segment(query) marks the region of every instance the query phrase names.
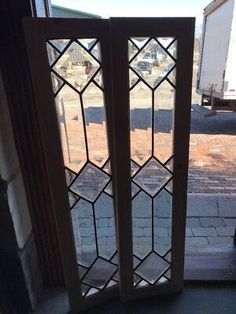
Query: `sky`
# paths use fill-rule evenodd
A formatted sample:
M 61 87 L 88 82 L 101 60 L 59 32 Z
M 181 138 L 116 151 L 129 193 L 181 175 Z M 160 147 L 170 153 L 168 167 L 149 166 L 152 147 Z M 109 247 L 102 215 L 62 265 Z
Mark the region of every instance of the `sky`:
M 102 16 L 103 18 L 114 17 L 184 17 L 196 17 L 196 26 L 200 25 L 202 22 L 203 14 L 203 10 L 212 0 L 146 0 L 87 0 L 83 1 L 77 0 L 51 0 L 52 4 L 58 5 L 74 9 L 85 12 L 96 14 Z

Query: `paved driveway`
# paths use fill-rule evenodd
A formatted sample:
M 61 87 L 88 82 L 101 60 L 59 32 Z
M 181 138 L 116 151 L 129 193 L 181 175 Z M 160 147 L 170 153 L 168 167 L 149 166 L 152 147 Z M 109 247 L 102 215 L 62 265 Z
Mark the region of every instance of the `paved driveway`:
M 190 145 L 190 158 L 188 188 L 188 201 L 186 239 L 186 248 L 187 252 L 199 250 L 223 250 L 233 246 L 233 237 L 236 224 L 236 120 L 236 113 L 226 112 L 222 112 L 218 113 L 214 116 L 205 117 L 205 112 L 200 110 L 192 110 Z
M 215 250 L 224 249 L 233 245 L 233 236 L 236 223 L 236 136 L 236 113 L 222 112 L 214 116 L 205 117 L 201 110 L 193 110 L 191 123 L 189 177 L 188 184 L 188 200 L 186 242 L 187 251 L 193 251 L 207 249 Z M 104 112 L 99 108 L 90 107 L 85 111 L 91 160 L 97 164 L 102 163 L 106 158 L 106 136 L 104 120 Z M 135 158 L 142 161 L 150 157 L 150 134 L 150 109 L 142 108 L 134 108 L 131 114 L 131 137 L 135 150 L 133 150 Z M 165 109 L 160 111 L 157 117 L 157 128 L 158 157 L 162 161 L 168 159 L 171 154 L 171 144 L 172 140 L 171 129 L 171 110 Z M 84 164 L 76 162 L 85 158 L 82 154 L 84 147 L 78 140 L 81 136 L 72 132 L 78 132 L 78 117 L 75 112 L 71 110 L 68 122 L 70 127 L 69 138 L 71 162 L 68 166 L 75 167 L 76 172 Z M 163 237 L 170 237 L 168 226 L 163 225 L 158 228 L 166 227 L 157 236 L 163 238 L 163 243 L 167 243 Z M 145 233 L 143 229 L 151 227 L 147 225 L 141 226 L 143 234 L 137 234 L 144 239 Z M 65 150 L 65 162 L 68 155 Z M 143 217 L 141 223 L 146 223 Z M 163 216 L 161 221 L 167 217 Z

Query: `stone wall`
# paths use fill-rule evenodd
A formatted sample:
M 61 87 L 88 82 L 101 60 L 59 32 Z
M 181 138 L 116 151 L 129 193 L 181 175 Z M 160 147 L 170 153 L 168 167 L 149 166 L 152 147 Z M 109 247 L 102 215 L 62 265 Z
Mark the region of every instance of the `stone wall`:
M 11 122 L 2 77 L 0 72 L 0 167 L 1 189 L 0 218 L 0 231 L 1 269 L 4 270 L 6 286 L 12 279 L 10 294 L 16 294 L 13 301 L 18 307 L 19 312 L 21 308 L 33 308 L 36 304 L 42 281 L 38 261 L 37 252 L 35 244 L 24 185 L 18 157 L 15 145 Z M 17 301 L 17 294 L 22 300 Z M 20 293 L 26 291 L 22 294 Z
M 78 258 L 83 261 L 86 255 L 90 256 L 90 262 L 96 255 L 96 238 L 97 240 L 99 255 L 109 259 L 116 249 L 116 238 L 114 212 L 113 207 L 112 198 L 105 194 L 101 194 L 94 206 L 85 200 L 80 200 L 72 210 L 72 220 L 76 247 Z M 153 223 L 152 220 L 152 199 L 143 192 L 141 192 L 133 199 L 132 213 L 133 241 L 134 253 L 141 258 L 142 258 L 152 250 L 152 237 L 154 240 L 154 248 L 159 254 L 164 255 L 169 249 L 171 245 L 171 226 L 172 222 L 171 218 L 172 204 L 171 196 L 167 191 L 163 191 L 154 198 L 153 215 Z M 153 231 L 154 237 L 151 236 Z

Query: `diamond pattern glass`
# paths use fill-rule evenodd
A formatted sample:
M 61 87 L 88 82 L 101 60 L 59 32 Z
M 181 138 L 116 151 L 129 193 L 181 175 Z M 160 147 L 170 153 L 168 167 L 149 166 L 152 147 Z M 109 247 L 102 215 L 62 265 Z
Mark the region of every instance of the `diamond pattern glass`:
M 111 172 L 104 164 L 109 157 L 107 146 L 106 123 L 102 70 L 102 60 L 100 44 L 96 38 L 84 39 L 58 39 L 48 41 L 47 46 L 49 62 L 51 67 L 52 85 L 55 97 L 62 141 L 63 153 L 66 167 L 66 176 L 76 248 L 80 274 L 82 278 L 82 295 L 87 296 L 97 293 L 101 290 L 117 284 L 115 280 L 118 275 L 118 267 L 109 261 L 116 251 L 116 243 L 112 195 Z M 171 177 L 171 173 L 162 165 L 170 156 L 172 147 L 163 158 L 160 152 L 162 149 L 159 137 L 154 135 L 162 132 L 163 119 L 156 115 L 156 111 L 173 110 L 168 107 L 162 92 L 165 88 L 168 92 L 175 89 L 176 42 L 174 38 L 130 38 L 128 42 L 129 48 L 130 117 L 132 194 L 133 202 L 133 233 L 137 248 L 142 240 L 144 251 L 134 256 L 134 268 L 137 267 L 134 277 L 135 285 L 143 287 L 149 283 L 162 283 L 168 279 L 163 274 L 170 264 L 157 254 L 167 254 L 167 247 L 162 252 L 160 248 L 160 232 L 155 222 L 162 218 L 160 214 L 160 209 L 167 215 L 171 222 L 170 208 L 165 212 L 165 203 L 172 194 L 168 192 L 169 186 L 163 187 Z M 145 225 L 140 228 L 141 219 Z M 170 231 L 166 232 L 170 239 Z
M 48 41 L 52 47 L 59 52 L 63 52 L 66 47 L 70 42 L 70 40 L 68 39 L 53 39 L 55 40 L 50 40 Z
M 172 169 L 171 162 L 168 162 L 172 155 L 173 129 L 175 98 L 175 80 L 177 49 L 177 39 L 170 37 L 158 37 L 154 38 L 130 38 L 128 41 L 129 63 L 130 116 L 130 132 L 132 199 L 133 252 L 140 260 L 140 264 L 135 272 L 140 278 L 134 277 L 134 287 L 143 287 L 149 284 L 162 284 L 169 281 L 164 274 L 165 268 L 170 266 L 163 258 L 171 248 L 172 206 Z M 140 191 L 135 192 L 133 184 L 139 187 Z
M 169 47 L 174 40 L 174 38 L 170 37 L 158 37 L 156 38 L 159 43 L 165 48 Z
M 133 177 L 139 168 L 139 166 L 135 163 L 132 161 L 131 162 L 131 176 Z
M 162 258 L 157 255 L 158 254 L 152 253 L 145 259 L 144 259 L 142 263 L 137 267 L 136 272 L 139 276 L 147 281 L 152 284 L 154 284 L 158 279 L 169 267 L 169 263 Z
M 55 48 L 55 47 L 48 43 L 47 44 L 47 50 L 49 63 L 50 65 L 55 62 L 56 59 L 60 56 L 60 52 L 58 52 Z
M 134 67 L 130 68 L 129 73 L 129 80 L 130 88 L 132 88 L 138 81 L 142 81 L 142 80 L 144 77 L 143 73 L 138 66 L 132 66 Z
M 72 191 L 73 191 L 84 198 L 92 202 L 94 202 L 105 186 L 109 180 L 109 176 L 107 175 L 98 168 L 89 163 L 88 163 L 83 169 L 82 171 L 70 187 Z
M 86 267 L 79 265 L 79 269 L 80 275 L 82 278 L 84 275 L 88 270 Z
M 144 281 L 146 280 L 142 280 L 137 284 L 137 288 L 141 288 L 147 286 L 148 286 L 148 282 Z
M 134 197 L 140 190 L 140 189 L 137 185 L 132 182 L 131 185 L 131 189 L 132 197 Z
M 165 277 L 170 280 L 171 278 L 171 269 L 169 270 L 165 273 Z
M 92 55 L 98 60 L 101 62 L 101 53 L 100 44 L 98 43 L 95 45 L 94 45 L 91 51 Z
M 75 178 L 76 176 L 76 174 L 67 168 L 65 168 L 65 173 L 67 185 L 68 187 Z
M 112 196 L 113 194 L 112 188 L 112 184 L 113 183 L 109 182 L 104 191 L 110 195 Z
M 135 175 L 133 179 L 143 190 L 149 194 L 149 195 L 154 196 L 158 191 L 171 177 L 171 175 L 168 170 L 159 163 L 156 159 L 152 158 L 151 158 L 139 172 Z
M 129 60 L 131 60 L 134 56 L 134 55 L 138 53 L 139 49 L 137 45 L 135 44 L 133 44 L 135 43 L 131 40 L 128 41 L 129 56 Z
M 52 72 L 51 74 L 52 82 L 52 83 L 54 94 L 56 94 L 63 84 L 63 82 L 56 74 Z
M 176 42 L 172 40 L 174 39 L 168 38 L 159 41 L 155 38 L 148 40 L 147 45 L 144 45 L 142 49 L 138 49 L 130 40 L 129 43 L 129 49 L 132 57 L 130 59 L 130 87 L 132 87 L 138 79 L 139 77 L 146 82 L 147 85 L 151 88 L 156 88 L 169 74 L 175 66 L 176 48 Z M 138 50 L 140 52 L 137 54 Z
M 147 43 L 148 39 L 149 38 L 137 37 L 135 38 L 130 38 L 129 41 L 129 60 L 131 60 L 134 55 L 139 51 L 141 51 L 145 44 Z
M 82 91 L 86 85 L 100 69 L 100 66 L 97 60 L 87 52 L 87 50 L 82 47 L 78 43 L 74 41 L 67 48 L 53 67 L 53 71 L 59 76 L 67 81 L 68 85 L 69 84 L 79 91 Z M 82 63 L 85 66 L 81 66 Z
M 89 286 L 82 284 L 81 283 L 81 288 L 82 296 L 86 295 L 90 288 Z
M 86 295 L 87 297 L 95 294 L 99 292 L 99 290 L 94 288 L 91 288 L 87 293 Z
M 78 39 L 78 42 L 87 50 L 91 50 L 93 48 L 97 41 L 97 39 L 91 38 L 84 38 L 82 39 Z
M 110 160 L 108 160 L 103 167 L 103 169 L 106 173 L 110 175 L 111 173 L 111 169 Z
M 72 208 L 76 203 L 79 199 L 79 196 L 74 193 L 70 192 L 68 192 L 70 207 Z
M 103 289 L 117 269 L 118 268 L 114 265 L 100 258 L 98 258 L 93 266 L 89 271 L 84 278 L 84 283 L 88 284 L 89 285 L 98 289 Z
M 104 96 L 103 71 L 103 63 L 100 44 L 96 38 L 82 38 L 77 39 L 56 39 L 47 41 L 48 60 L 51 70 L 52 87 L 54 93 L 62 146 L 65 168 L 65 175 L 68 188 L 68 196 L 71 212 L 74 239 L 81 283 L 82 296 L 87 297 L 98 293 L 108 287 L 112 288 L 118 282 L 111 279 L 118 270 L 118 265 L 114 265 L 109 261 L 117 250 L 116 241 L 116 233 L 114 219 L 114 208 L 112 194 L 112 186 L 107 137 L 107 127 Z
M 104 87 L 103 84 L 102 76 L 102 72 L 100 69 L 100 72 L 99 70 L 94 78 L 94 81 L 98 84 L 101 89 Z

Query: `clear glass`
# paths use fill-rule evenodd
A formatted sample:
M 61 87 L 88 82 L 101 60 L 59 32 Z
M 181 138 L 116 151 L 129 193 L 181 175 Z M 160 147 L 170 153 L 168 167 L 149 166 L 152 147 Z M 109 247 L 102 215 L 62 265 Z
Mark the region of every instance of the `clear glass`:
M 140 165 L 144 164 L 146 160 L 150 157 L 151 153 L 151 143 L 152 139 L 151 124 L 152 123 L 151 116 L 151 107 L 152 101 L 151 92 L 148 88 L 144 83 L 140 82 L 130 92 L 130 129 L 131 151 L 131 157 L 133 161 Z
M 156 252 L 162 256 L 163 256 L 168 253 L 168 252 L 171 248 L 171 244 L 172 212 L 172 195 L 168 192 L 166 190 L 162 190 L 154 199 L 154 247 Z
M 86 143 L 84 135 L 84 127 L 82 115 L 82 108 L 80 98 L 76 91 L 67 85 L 64 85 L 60 91 L 55 98 L 58 118 L 59 128 L 60 126 L 61 141 L 64 159 L 65 166 L 74 171 L 79 172 L 84 165 L 87 159 L 86 154 Z
M 172 153 L 174 108 L 175 100 L 175 78 L 177 50 L 177 41 L 170 37 L 143 38 L 130 38 L 128 42 L 130 105 L 131 175 L 132 185 L 132 207 L 133 249 L 134 256 L 138 261 L 134 267 L 134 286 L 138 288 L 150 285 L 168 283 L 171 278 L 171 240 L 172 218 L 172 171 L 173 151 Z
M 154 154 L 163 164 L 169 159 L 172 154 L 173 148 L 172 146 L 173 142 L 173 128 L 174 110 L 175 94 L 175 90 L 167 81 L 163 81 L 159 86 L 154 93 Z
M 148 254 L 152 247 L 152 201 L 150 197 L 144 192 L 139 192 L 135 197 L 132 202 L 132 219 L 133 241 L 133 251 L 134 255 L 141 259 L 145 257 Z
M 68 190 L 68 197 L 71 209 L 72 224 L 79 272 L 81 281 L 82 296 L 86 297 L 98 293 L 102 290 L 117 285 L 118 281 L 118 263 L 113 262 L 112 260 L 117 251 L 112 190 L 111 172 L 109 159 L 106 116 L 105 111 L 101 53 L 100 44 L 97 39 L 84 38 L 75 40 L 63 39 L 51 40 L 47 42 L 48 59 L 51 70 L 52 86 L 54 94 L 60 132 L 65 168 L 65 173 Z

